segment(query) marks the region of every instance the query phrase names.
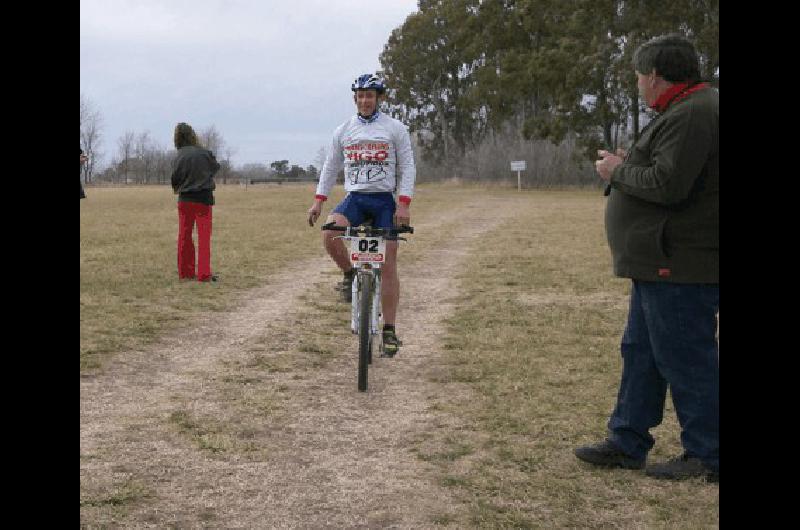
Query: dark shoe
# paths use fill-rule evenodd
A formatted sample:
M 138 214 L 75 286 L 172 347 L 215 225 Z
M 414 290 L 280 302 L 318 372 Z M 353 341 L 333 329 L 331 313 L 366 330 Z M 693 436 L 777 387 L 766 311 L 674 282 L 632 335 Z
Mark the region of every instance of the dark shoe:
M 699 458 L 683 455 L 673 458 L 663 463 L 649 465 L 645 471 L 646 475 L 659 479 L 676 480 L 680 480 L 698 477 L 703 477 L 710 482 L 719 482 L 719 472 L 710 470 Z
M 210 277 L 198 280 L 201 282 L 217 282 L 219 279 L 218 275 L 211 275 Z
M 382 335 L 383 342 L 382 343 L 382 350 L 381 357 L 394 357 L 402 343 L 397 337 L 393 330 L 383 330 Z
M 336 290 L 341 292 L 341 302 L 352 303 L 352 285 L 355 275 L 355 270 L 351 269 L 350 273 L 345 273 L 342 281 L 336 284 L 335 289 Z
M 620 449 L 607 439 L 601 443 L 579 447 L 574 450 L 575 455 L 580 459 L 591 464 L 608 467 L 615 467 L 627 469 L 641 469 L 645 467 L 645 458 L 639 459 L 631 457 L 620 450 Z

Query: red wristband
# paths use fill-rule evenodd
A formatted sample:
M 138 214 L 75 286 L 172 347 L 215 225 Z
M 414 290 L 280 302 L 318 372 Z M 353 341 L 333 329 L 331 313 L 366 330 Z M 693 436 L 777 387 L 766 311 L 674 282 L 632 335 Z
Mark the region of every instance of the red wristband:
M 398 197 L 398 202 L 399 202 L 406 205 L 406 206 L 410 205 L 411 199 L 411 197 L 410 197 L 402 195 Z
M 316 196 L 315 194 L 315 199 L 318 199 L 324 202 L 325 201 L 327 200 L 327 196 L 318 194 Z

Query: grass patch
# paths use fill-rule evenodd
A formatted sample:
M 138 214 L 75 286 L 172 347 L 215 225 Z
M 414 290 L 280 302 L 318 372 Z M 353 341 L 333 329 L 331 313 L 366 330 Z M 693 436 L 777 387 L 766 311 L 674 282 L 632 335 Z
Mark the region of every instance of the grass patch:
M 176 241 L 177 237 L 177 208 L 175 198 L 169 187 L 115 188 L 96 188 L 88 200 L 81 202 L 80 280 L 81 284 L 80 305 L 81 334 L 80 355 L 82 370 L 101 368 L 106 359 L 117 352 L 146 346 L 166 331 L 184 327 L 200 311 L 225 311 L 247 289 L 268 283 L 270 276 L 283 267 L 288 257 L 292 262 L 320 255 L 320 230 L 309 228 L 304 221 L 306 211 L 313 197 L 313 186 L 282 186 L 280 190 L 263 187 L 220 186 L 216 192 L 212 241 L 212 269 L 222 278 L 219 283 L 180 282 L 177 277 Z M 339 189 L 330 200 L 337 201 L 343 194 Z
M 106 507 L 111 507 L 118 508 L 127 506 L 149 497 L 150 493 L 143 485 L 131 479 L 115 484 L 110 487 L 110 491 L 106 491 L 102 494 L 86 495 L 82 492 L 80 503 L 80 507 L 93 507 L 97 508 Z
M 440 526 L 447 526 L 457 521 L 452 515 L 446 514 L 442 514 L 433 517 L 431 522 L 435 525 Z
M 442 484 L 470 509 L 471 524 L 477 527 L 506 527 L 523 528 L 603 526 L 626 527 L 678 526 L 704 528 L 718 526 L 718 487 L 699 480 L 676 484 L 654 481 L 640 472 L 592 469 L 579 463 L 571 451 L 580 444 L 602 439 L 616 396 L 621 367 L 619 343 L 626 319 L 629 281 L 613 277 L 603 226 L 604 199 L 591 191 L 528 192 L 518 218 L 494 230 L 474 246 L 454 300 L 456 311 L 447 320 L 448 335 L 444 338 L 445 364 L 430 377 L 440 385 L 442 395 L 465 395 L 458 390 L 448 391 L 449 384 L 471 389 L 469 400 L 445 399 L 437 406 L 464 419 L 468 426 L 455 445 L 447 433 L 437 433 L 434 439 L 417 443 L 417 457 L 436 464 Z M 669 402 L 662 425 L 652 431 L 658 442 L 650 458 L 655 460 L 680 453 L 679 428 Z M 458 447 L 473 449 L 460 455 Z
M 176 200 L 169 187 L 94 188 L 90 199 L 81 202 L 80 269 L 80 366 L 82 371 L 101 369 L 106 360 L 119 352 L 146 347 L 166 332 L 188 328 L 199 312 L 229 310 L 248 289 L 269 283 L 272 276 L 288 264 L 323 255 L 319 227 L 309 228 L 304 215 L 314 195 L 314 185 L 294 185 L 277 187 L 217 186 L 212 243 L 212 270 L 220 275 L 221 281 L 213 284 L 178 281 L 176 264 L 177 212 Z M 296 325 L 281 332 L 287 337 L 314 332 L 314 340 L 303 347 L 324 357 L 337 348 L 316 339 L 320 334 L 331 335 L 333 329 L 347 328 L 349 316 L 342 317 L 344 305 L 327 296 L 305 295 L 302 311 L 296 315 Z M 457 207 L 484 194 L 482 186 L 464 189 L 443 185 L 418 186 L 412 220 L 436 220 L 441 209 Z M 449 227 L 437 227 L 435 234 L 425 234 L 411 244 L 401 246 L 401 263 L 410 263 L 420 258 L 436 244 L 442 244 L 457 227 L 453 222 Z M 323 271 L 326 281 L 317 284 L 326 294 L 339 276 L 332 262 L 329 270 Z M 323 216 L 344 196 L 343 190 L 337 186 L 326 206 Z M 265 350 L 281 349 L 284 344 L 273 335 L 264 345 Z M 323 367 L 324 359 L 316 359 L 314 365 Z M 309 278 L 315 278 L 320 271 L 309 271 Z
M 445 462 L 452 462 L 472 453 L 473 449 L 471 445 L 459 442 L 452 439 L 446 439 L 444 442 L 444 447 L 439 450 L 431 452 L 417 451 L 418 457 L 423 460 L 436 463 Z
M 235 441 L 229 433 L 223 431 L 221 427 L 211 420 L 201 420 L 195 417 L 185 410 L 179 410 L 172 413 L 168 420 L 177 427 L 179 432 L 187 436 L 197 445 L 199 449 L 213 453 L 219 453 L 229 451 L 235 447 Z

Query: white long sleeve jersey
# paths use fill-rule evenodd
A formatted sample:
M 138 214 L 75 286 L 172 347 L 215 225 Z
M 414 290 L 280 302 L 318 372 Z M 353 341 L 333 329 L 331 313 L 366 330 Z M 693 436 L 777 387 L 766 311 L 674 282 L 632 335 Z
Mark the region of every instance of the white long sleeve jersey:
M 381 192 L 393 192 L 398 197 L 406 197 L 410 200 L 414 192 L 416 173 L 410 137 L 404 123 L 380 112 L 368 122 L 357 114 L 335 129 L 316 191 L 316 196 L 326 199 L 336 181 L 336 176 L 340 169 L 344 168 L 344 183 L 346 191 Z

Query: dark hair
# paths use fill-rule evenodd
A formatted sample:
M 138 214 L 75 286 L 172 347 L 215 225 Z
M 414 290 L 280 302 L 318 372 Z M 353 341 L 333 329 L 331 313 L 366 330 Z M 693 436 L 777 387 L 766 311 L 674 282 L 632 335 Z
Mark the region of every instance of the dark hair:
M 680 34 L 669 34 L 654 38 L 640 45 L 633 55 L 633 64 L 636 71 L 641 74 L 649 74 L 655 69 L 657 75 L 672 83 L 685 81 L 694 82 L 700 80 L 699 64 L 696 52 L 692 43 Z
M 198 146 L 198 140 L 195 132 L 191 126 L 183 122 L 181 122 L 176 125 L 174 132 L 174 144 L 176 149 L 179 149 L 185 146 Z

